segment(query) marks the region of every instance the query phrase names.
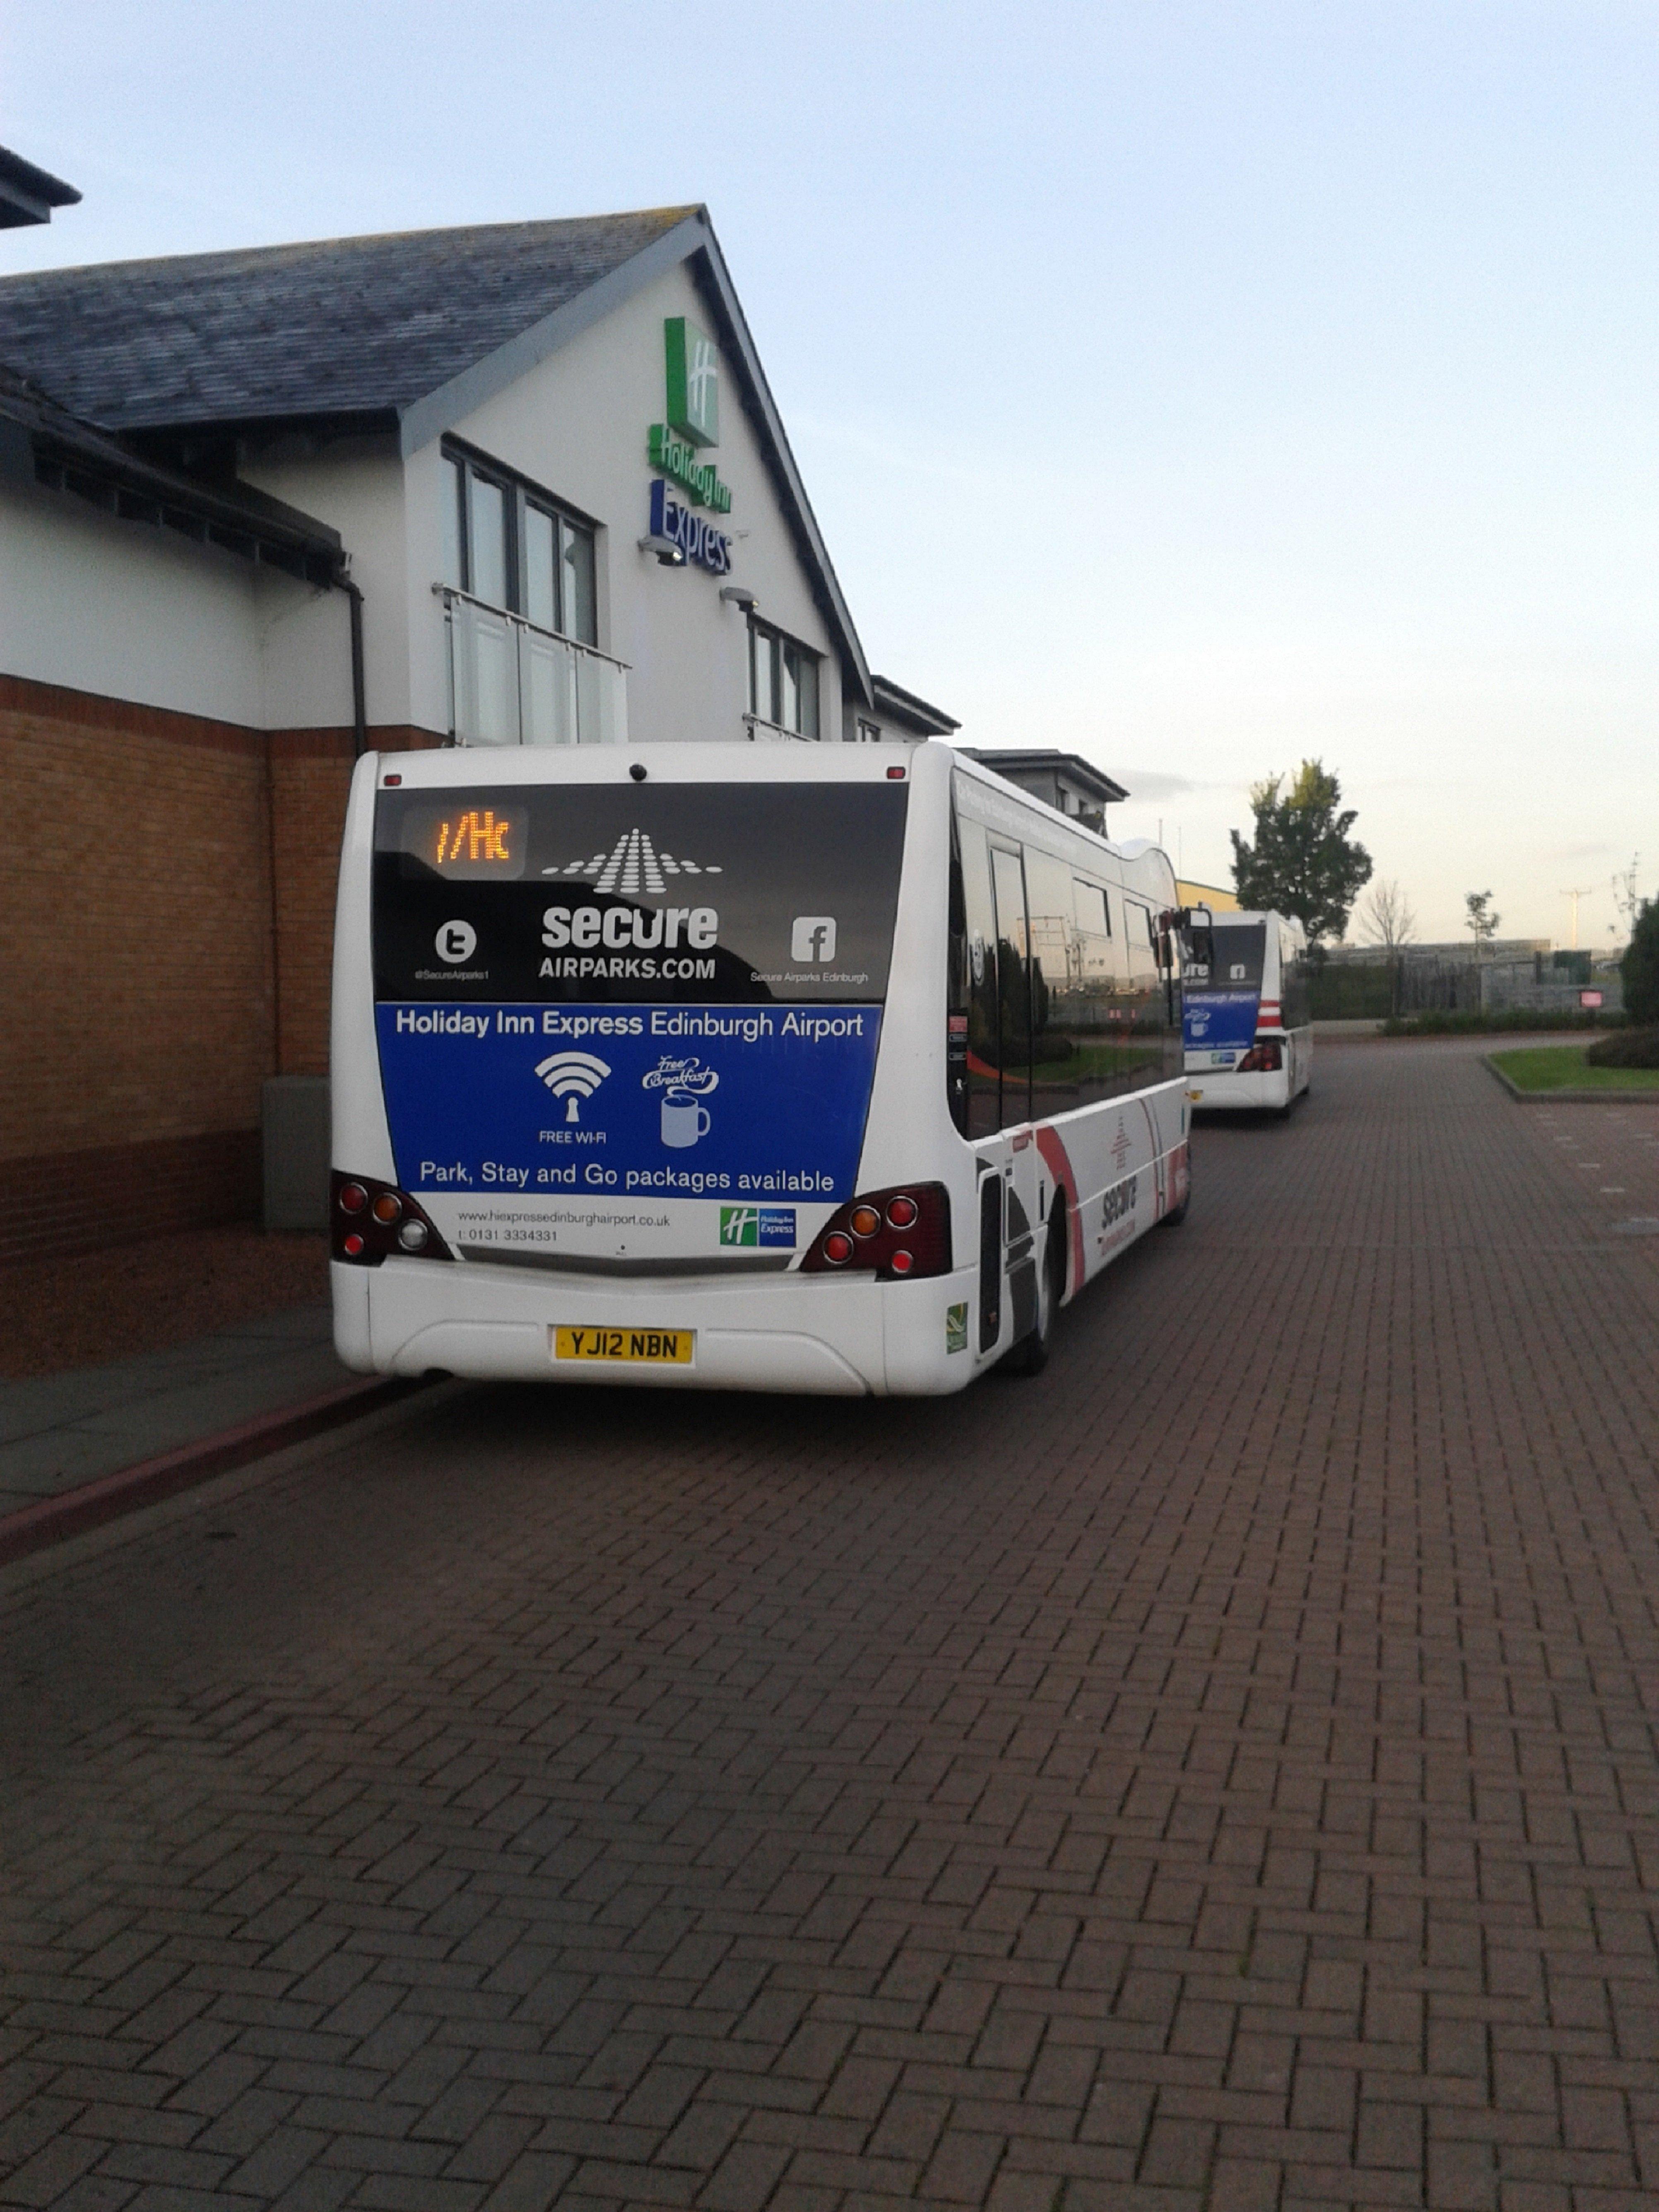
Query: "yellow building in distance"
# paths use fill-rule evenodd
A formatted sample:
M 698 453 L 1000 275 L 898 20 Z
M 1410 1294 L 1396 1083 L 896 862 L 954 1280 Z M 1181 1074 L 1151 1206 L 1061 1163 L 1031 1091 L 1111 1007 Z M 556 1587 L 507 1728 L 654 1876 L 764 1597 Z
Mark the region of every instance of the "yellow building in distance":
M 1213 913 L 1242 911 L 1241 902 L 1233 891 L 1212 885 L 1178 879 L 1176 885 L 1178 902 L 1183 906 L 1204 905 Z

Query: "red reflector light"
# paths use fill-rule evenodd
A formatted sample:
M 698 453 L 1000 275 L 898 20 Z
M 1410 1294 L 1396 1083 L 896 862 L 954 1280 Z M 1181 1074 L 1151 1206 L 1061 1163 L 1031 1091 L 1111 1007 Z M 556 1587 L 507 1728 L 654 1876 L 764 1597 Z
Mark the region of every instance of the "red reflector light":
M 392 787 L 400 786 L 403 781 L 401 774 L 389 774 L 383 778 L 383 786 Z
M 348 1176 L 335 1170 L 331 1175 L 331 1258 L 369 1267 L 379 1267 L 388 1256 L 449 1261 L 453 1256 L 417 1200 L 392 1186 L 367 1176 Z
M 945 1185 L 930 1183 L 868 1193 L 837 1210 L 802 1260 L 801 1272 L 811 1273 L 848 1267 L 884 1280 L 943 1275 L 952 1268 L 950 1198 Z
M 1279 1072 L 1283 1066 L 1282 1048 L 1279 1040 L 1273 1038 L 1258 1042 L 1237 1063 L 1234 1073 Z
M 902 766 L 890 766 L 885 772 L 886 779 L 890 781 L 897 781 L 905 779 L 906 770 Z

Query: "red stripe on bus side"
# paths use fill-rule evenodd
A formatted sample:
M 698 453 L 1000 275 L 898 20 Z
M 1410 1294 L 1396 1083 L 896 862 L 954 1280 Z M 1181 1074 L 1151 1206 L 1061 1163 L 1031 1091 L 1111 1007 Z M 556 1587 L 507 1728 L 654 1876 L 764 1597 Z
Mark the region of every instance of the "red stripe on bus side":
M 1051 1127 L 1041 1124 L 1035 1133 L 1040 1155 L 1055 1181 L 1066 1192 L 1071 1249 L 1070 1287 L 1074 1291 L 1083 1285 L 1085 1264 L 1083 1225 L 1074 1173 L 1064 1145 L 1057 1132 Z

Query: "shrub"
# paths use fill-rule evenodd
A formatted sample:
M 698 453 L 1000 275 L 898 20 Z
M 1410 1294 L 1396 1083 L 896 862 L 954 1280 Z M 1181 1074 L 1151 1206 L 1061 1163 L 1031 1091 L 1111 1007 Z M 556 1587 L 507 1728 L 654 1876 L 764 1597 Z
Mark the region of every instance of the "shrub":
M 1585 1053 L 1586 1061 L 1601 1066 L 1642 1068 L 1659 1068 L 1659 1028 L 1629 1028 L 1612 1032 L 1587 1047 Z
M 1643 902 L 1632 928 L 1630 943 L 1621 962 L 1625 1005 L 1631 1024 L 1642 1028 L 1659 1024 L 1659 902 L 1647 900 Z

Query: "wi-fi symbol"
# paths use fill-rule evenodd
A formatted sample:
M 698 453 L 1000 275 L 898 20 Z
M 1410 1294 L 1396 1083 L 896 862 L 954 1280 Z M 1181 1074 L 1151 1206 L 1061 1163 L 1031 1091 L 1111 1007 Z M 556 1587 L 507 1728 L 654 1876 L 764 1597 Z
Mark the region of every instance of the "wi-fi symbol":
M 575 1050 L 553 1054 L 537 1065 L 535 1072 L 554 1095 L 569 1099 L 565 1119 L 569 1122 L 579 1121 L 579 1100 L 590 1097 L 611 1071 L 608 1065 L 594 1055 Z

